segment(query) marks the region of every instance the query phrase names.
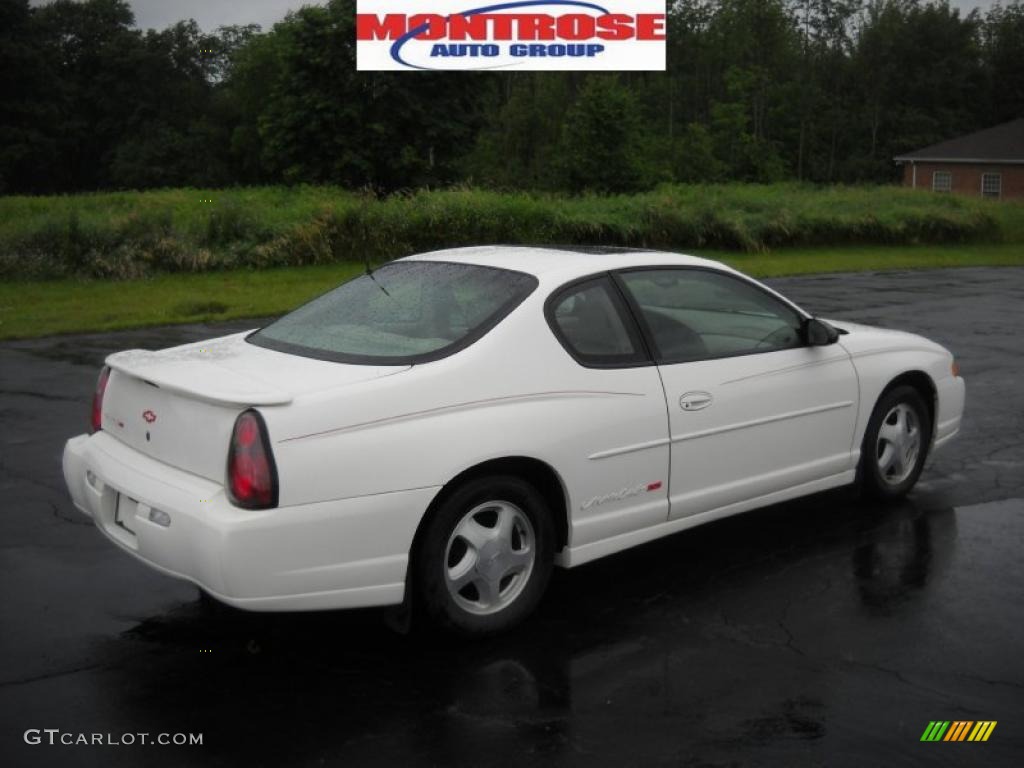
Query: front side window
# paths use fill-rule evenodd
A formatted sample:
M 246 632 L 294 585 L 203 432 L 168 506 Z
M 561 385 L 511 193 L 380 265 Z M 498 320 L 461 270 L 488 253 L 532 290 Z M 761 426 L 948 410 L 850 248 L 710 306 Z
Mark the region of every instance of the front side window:
M 984 173 L 982 176 L 982 185 L 981 192 L 984 197 L 1000 198 L 1001 194 L 1001 174 L 997 173 Z
M 247 337 L 252 344 L 313 358 L 361 364 L 411 364 L 436 359 L 461 349 L 483 335 L 529 295 L 538 284 L 534 277 L 514 271 L 464 264 L 424 261 L 392 262 L 371 273 L 349 281 Z
M 802 346 L 802 318 L 795 310 L 760 288 L 733 276 L 708 270 L 667 268 L 631 271 L 621 274 L 622 282 L 639 309 L 657 350 L 659 362 L 674 363 L 766 352 Z
M 935 171 L 933 174 L 933 191 L 940 192 L 950 192 L 952 185 L 952 176 L 950 171 Z
M 548 319 L 563 345 L 581 364 L 598 367 L 625 366 L 645 362 L 646 358 L 642 350 L 642 344 L 632 323 L 625 319 L 628 311 L 615 287 L 607 277 L 599 277 L 570 286 L 554 296 L 548 306 Z

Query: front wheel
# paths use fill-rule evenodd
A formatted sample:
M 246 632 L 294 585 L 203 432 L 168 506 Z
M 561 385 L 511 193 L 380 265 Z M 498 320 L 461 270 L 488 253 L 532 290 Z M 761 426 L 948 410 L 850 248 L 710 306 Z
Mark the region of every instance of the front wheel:
M 860 474 L 864 489 L 870 494 L 883 499 L 896 499 L 905 496 L 916 483 L 923 469 L 930 441 L 932 428 L 930 414 L 919 392 L 911 386 L 898 386 L 884 393 L 876 405 L 866 430 L 861 455 Z
M 480 635 L 502 631 L 521 621 L 535 609 L 547 585 L 553 562 L 554 530 L 548 505 L 532 485 L 516 477 L 494 476 L 473 480 L 458 488 L 439 506 L 424 532 L 416 563 L 416 586 L 421 602 L 432 619 L 442 626 L 465 634 Z

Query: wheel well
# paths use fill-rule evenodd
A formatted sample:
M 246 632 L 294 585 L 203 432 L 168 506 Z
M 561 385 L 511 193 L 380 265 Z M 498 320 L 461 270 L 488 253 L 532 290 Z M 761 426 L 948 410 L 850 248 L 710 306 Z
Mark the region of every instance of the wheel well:
M 909 371 L 898 376 L 889 383 L 883 392 L 883 394 L 898 386 L 905 385 L 911 386 L 918 391 L 925 403 L 929 413 L 929 417 L 932 427 L 932 431 L 934 435 L 937 403 L 937 390 L 931 377 L 921 371 Z
M 556 532 L 555 553 L 559 552 L 568 543 L 568 520 L 566 494 L 560 478 L 551 466 L 540 460 L 524 457 L 505 457 L 484 462 L 465 470 L 449 480 L 432 501 L 418 526 L 413 543 L 413 553 L 417 548 L 423 531 L 434 512 L 455 489 L 465 482 L 481 476 L 502 474 L 515 476 L 530 482 L 545 499 L 552 513 Z

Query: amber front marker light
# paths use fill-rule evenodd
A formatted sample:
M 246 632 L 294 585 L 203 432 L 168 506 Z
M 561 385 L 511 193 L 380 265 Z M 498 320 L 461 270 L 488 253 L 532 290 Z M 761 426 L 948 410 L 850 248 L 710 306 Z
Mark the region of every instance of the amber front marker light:
M 960 373 L 960 367 L 958 362 L 954 359 L 951 365 L 951 372 L 954 377 L 959 377 Z

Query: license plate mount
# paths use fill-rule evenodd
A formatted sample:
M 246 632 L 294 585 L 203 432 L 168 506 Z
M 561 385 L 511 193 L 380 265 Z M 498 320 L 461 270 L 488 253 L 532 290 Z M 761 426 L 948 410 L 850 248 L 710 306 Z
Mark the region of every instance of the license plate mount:
M 123 494 L 118 493 L 115 504 L 115 523 L 130 533 L 134 534 L 134 521 L 138 502 Z

